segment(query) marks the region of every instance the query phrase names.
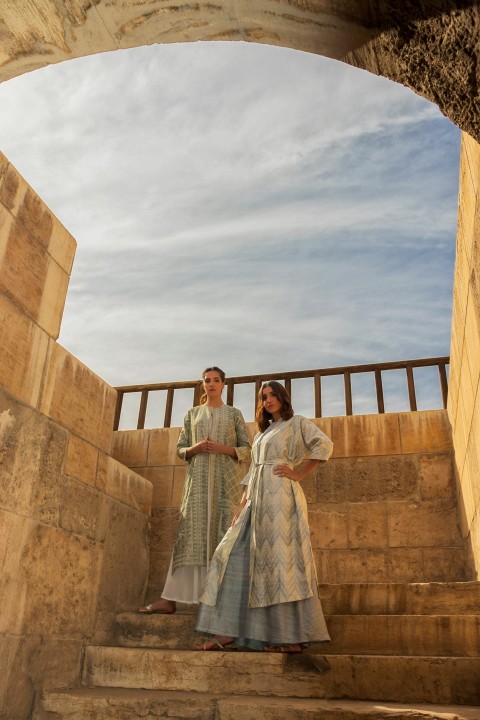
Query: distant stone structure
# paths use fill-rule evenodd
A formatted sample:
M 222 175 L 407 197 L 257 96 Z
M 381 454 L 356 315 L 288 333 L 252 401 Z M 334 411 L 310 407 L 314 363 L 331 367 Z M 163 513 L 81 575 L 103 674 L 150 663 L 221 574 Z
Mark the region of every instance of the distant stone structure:
M 463 131 L 448 408 L 454 454 L 443 415 L 423 422 L 421 412 L 385 437 L 372 477 L 378 477 L 380 464 L 396 463 L 383 457 L 396 455 L 401 487 L 411 493 L 412 509 L 402 504 L 403 524 L 387 513 L 389 499 L 365 494 L 375 506 L 372 527 L 364 529 L 362 498 L 350 497 L 353 524 L 346 524 L 347 511 L 338 508 L 313 519 L 319 569 L 327 568 L 328 583 L 344 583 L 349 570 L 379 577 L 371 543 L 381 544 L 386 569 L 399 549 L 410 549 L 406 526 L 419 541 L 408 553 L 410 578 L 433 579 L 434 568 L 453 580 L 476 579 L 480 565 L 480 193 L 480 72 L 477 60 L 480 17 L 478 2 L 419 2 L 292 0 L 219 0 L 215 3 L 107 0 L 17 0 L 0 4 L 0 81 L 50 64 L 89 54 L 155 43 L 206 40 L 241 40 L 289 47 L 331 57 L 402 83 L 435 103 Z M 29 720 L 41 690 L 78 684 L 85 646 L 112 643 L 115 613 L 135 607 L 143 598 L 149 567 L 149 524 L 153 493 L 154 507 L 175 517 L 176 470 L 166 456 L 141 456 L 141 465 L 125 451 L 125 441 L 112 436 L 115 391 L 57 343 L 76 242 L 4 156 L 0 154 L 0 558 L 0 719 Z M 328 497 L 320 486 L 310 489 L 319 502 L 336 503 L 335 466 L 356 471 L 370 454 L 347 438 L 332 466 Z M 474 681 L 460 698 L 447 678 L 479 677 L 472 658 L 446 669 L 443 702 L 476 700 Z M 100 676 L 98 655 L 89 650 L 87 677 Z M 426 508 L 436 506 L 434 525 L 422 536 L 418 528 L 426 523 Z M 151 571 L 152 587 L 161 584 L 164 558 Z M 416 479 L 410 486 L 404 471 L 416 454 Z M 164 532 L 166 526 L 157 512 L 153 517 L 153 532 Z M 414 493 L 423 500 L 415 514 Z M 351 560 L 363 551 L 365 564 Z M 375 430 L 366 442 L 375 444 Z M 133 449 L 143 447 L 136 437 Z

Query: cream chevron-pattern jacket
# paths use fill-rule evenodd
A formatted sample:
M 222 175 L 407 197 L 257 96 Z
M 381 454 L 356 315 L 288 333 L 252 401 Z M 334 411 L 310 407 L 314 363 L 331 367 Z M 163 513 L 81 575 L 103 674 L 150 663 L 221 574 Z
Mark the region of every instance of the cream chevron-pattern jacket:
M 275 604 L 306 599 L 317 593 L 317 588 L 312 586 L 312 578 L 316 578 L 308 521 L 307 503 L 300 483 L 273 474 L 273 467 L 278 464 L 298 465 L 305 457 L 327 461 L 333 450 L 333 442 L 310 421 L 301 416 L 295 416 L 289 420 L 275 422 L 263 433 L 256 435 L 252 448 L 252 460 L 249 472 L 243 482 L 248 485 L 248 498 L 247 503 L 234 526 L 230 528 L 215 552 L 211 562 L 205 587 L 200 602 L 209 605 L 215 605 L 231 550 L 241 530 L 248 513 L 251 513 L 251 529 L 249 575 L 249 607 L 264 607 Z

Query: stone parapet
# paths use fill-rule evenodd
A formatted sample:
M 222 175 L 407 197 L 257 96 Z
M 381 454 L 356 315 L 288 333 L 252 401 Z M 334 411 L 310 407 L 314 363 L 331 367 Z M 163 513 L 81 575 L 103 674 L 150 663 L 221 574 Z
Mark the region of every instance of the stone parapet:
M 302 485 L 308 504 L 312 542 L 319 580 L 326 583 L 405 582 L 464 580 L 468 577 L 464 540 L 461 535 L 455 485 L 451 430 L 446 410 L 315 419 L 315 423 L 333 439 L 334 449 L 332 459 L 303 481 Z M 156 597 L 162 590 L 175 536 L 186 464 L 176 456 L 179 428 L 121 431 L 114 434 L 113 455 L 153 483 L 150 549 L 149 599 Z M 248 429 L 253 436 L 254 427 L 252 422 Z

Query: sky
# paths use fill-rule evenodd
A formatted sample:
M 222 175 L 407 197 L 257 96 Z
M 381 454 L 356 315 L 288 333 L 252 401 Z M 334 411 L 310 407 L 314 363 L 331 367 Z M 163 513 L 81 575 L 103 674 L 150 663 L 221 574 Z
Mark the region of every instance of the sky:
M 229 375 L 246 375 L 449 355 L 457 205 L 460 132 L 435 106 L 401 85 L 326 58 L 282 48 L 234 42 L 158 45 L 82 58 L 39 70 L 0 84 L 0 148 L 78 242 L 59 342 L 112 386 L 196 379 L 205 366 L 218 365 Z M 436 381 L 425 375 L 424 403 L 439 407 Z M 356 410 L 370 412 L 369 391 L 358 380 Z M 398 390 L 404 378 L 392 384 L 390 411 L 407 408 Z M 341 411 L 333 389 L 329 415 Z M 301 404 L 309 391 L 298 386 L 297 399 Z

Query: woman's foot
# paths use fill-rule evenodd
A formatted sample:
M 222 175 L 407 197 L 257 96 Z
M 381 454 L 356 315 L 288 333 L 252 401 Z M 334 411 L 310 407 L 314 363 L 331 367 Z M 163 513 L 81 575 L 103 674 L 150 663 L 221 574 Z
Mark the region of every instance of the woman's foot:
M 193 648 L 198 651 L 215 651 L 234 650 L 237 648 L 229 648 L 228 646 L 232 645 L 235 639 L 233 637 L 223 636 L 216 636 L 206 640 Z
M 176 602 L 162 598 L 154 603 L 138 608 L 138 612 L 144 614 L 173 614 L 176 610 Z
M 302 648 L 301 644 L 284 644 L 280 645 L 268 645 L 264 647 L 264 652 L 272 653 L 293 654 L 298 654 L 302 653 Z

